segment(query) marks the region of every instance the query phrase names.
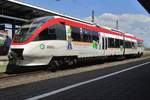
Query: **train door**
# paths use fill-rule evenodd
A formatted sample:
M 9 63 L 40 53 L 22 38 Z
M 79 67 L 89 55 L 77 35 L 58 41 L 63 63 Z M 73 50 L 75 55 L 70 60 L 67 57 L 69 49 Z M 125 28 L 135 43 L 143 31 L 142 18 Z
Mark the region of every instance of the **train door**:
M 104 47 L 105 51 L 105 55 L 109 55 L 107 54 L 109 53 L 107 49 L 108 47 L 108 39 L 105 35 L 104 39 L 105 45 Z
M 100 49 L 101 53 L 103 56 L 106 55 L 106 51 L 108 46 L 108 40 L 106 36 L 105 38 L 105 33 L 101 33 L 101 37 L 100 38 L 101 44 Z
M 105 39 L 103 35 L 102 40 L 102 54 L 105 55 Z
M 126 51 L 125 46 L 125 36 L 123 34 L 123 54 L 124 56 Z

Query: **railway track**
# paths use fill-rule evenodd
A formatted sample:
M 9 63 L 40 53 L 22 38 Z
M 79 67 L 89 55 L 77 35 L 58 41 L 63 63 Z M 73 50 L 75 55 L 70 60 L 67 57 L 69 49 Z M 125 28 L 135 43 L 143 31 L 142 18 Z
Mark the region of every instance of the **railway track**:
M 4 73 L 0 74 L 0 80 L 14 78 L 19 77 L 32 75 L 36 74 L 40 74 L 45 72 L 47 71 L 42 71 L 44 70 L 40 71 L 29 72 L 16 74 L 8 74 Z

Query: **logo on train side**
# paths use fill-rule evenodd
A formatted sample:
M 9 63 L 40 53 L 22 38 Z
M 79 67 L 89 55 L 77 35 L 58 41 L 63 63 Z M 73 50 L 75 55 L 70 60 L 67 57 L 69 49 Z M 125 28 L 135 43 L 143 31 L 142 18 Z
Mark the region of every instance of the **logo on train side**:
M 43 44 L 41 44 L 39 45 L 40 49 L 45 49 L 45 45 Z

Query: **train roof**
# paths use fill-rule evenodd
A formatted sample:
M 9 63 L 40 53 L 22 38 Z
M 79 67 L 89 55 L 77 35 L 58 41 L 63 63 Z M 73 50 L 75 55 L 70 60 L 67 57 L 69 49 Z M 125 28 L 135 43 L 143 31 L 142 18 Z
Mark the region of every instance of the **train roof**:
M 129 36 L 136 37 L 134 35 L 129 33 L 126 33 L 124 34 Z
M 126 36 L 130 38 L 134 38 L 139 41 L 144 41 L 140 39 L 135 37 L 133 34 L 126 33 L 116 29 L 107 27 L 105 26 L 101 26 L 94 23 L 93 23 L 86 21 L 72 18 L 68 17 L 70 18 L 59 16 L 44 16 L 47 17 L 50 19 L 57 18 L 63 18 L 64 20 L 64 18 L 68 20 L 79 22 L 83 24 L 90 25 L 90 26 L 99 28 L 104 29 L 110 32 L 116 33 L 121 35 L 121 34 Z M 38 19 L 40 18 L 37 18 L 34 20 Z M 43 18 L 44 18 L 44 17 L 43 16 Z
M 135 37 L 133 34 L 130 34 L 130 33 L 124 32 L 120 30 L 114 29 L 114 28 L 110 28 L 111 27 L 101 26 L 96 24 L 96 23 L 91 23 L 86 21 L 83 21 L 83 20 L 75 20 L 75 21 L 77 21 L 97 27 L 103 28 L 110 31 L 116 32 L 120 34 L 122 34 L 128 37 L 133 37 L 133 38 L 136 38 L 136 40 L 138 40 L 138 41 L 144 41 L 141 39 Z M 54 18 L 61 18 L 60 16 L 54 16 Z M 71 20 L 74 20 L 74 19 L 71 19 Z M 62 17 L 63 19 L 64 17 Z M 70 18 L 69 18 L 70 19 Z

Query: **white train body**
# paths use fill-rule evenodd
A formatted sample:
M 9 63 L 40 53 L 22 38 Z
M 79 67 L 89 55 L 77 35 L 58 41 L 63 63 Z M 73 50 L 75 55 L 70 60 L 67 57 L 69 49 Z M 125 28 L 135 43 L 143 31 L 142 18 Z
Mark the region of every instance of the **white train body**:
M 16 60 L 16 65 L 23 66 L 29 66 L 46 65 L 50 64 L 51 60 L 55 57 L 75 57 L 79 58 L 100 57 L 118 56 L 133 55 L 139 55 L 143 54 L 144 47 L 143 46 L 143 41 L 133 36 L 128 35 L 120 32 L 110 30 L 90 24 L 65 18 L 59 17 L 50 17 L 48 20 L 46 16 L 45 18 L 40 18 L 40 21 L 43 20 L 47 19 L 47 20 L 35 28 L 32 34 L 27 33 L 28 34 L 30 35 L 26 40 L 21 39 L 26 33 L 21 33 L 21 32 L 16 34 L 12 44 L 11 47 L 10 54 L 10 58 L 15 58 Z M 49 30 L 46 32 L 50 32 L 50 36 L 49 37 L 52 39 L 48 39 L 48 36 L 45 35 L 43 37 L 47 39 L 43 39 L 42 35 L 46 28 L 47 29 Z M 55 30 L 47 28 L 52 26 L 56 24 L 61 24 L 61 28 L 55 29 Z M 89 37 L 93 34 L 94 34 L 92 37 L 92 41 Z M 33 22 L 30 24 L 36 23 L 37 19 Z M 88 31 L 90 32 L 91 30 L 91 35 L 89 35 Z M 58 32 L 62 35 L 58 36 Z M 77 27 L 77 30 L 75 30 L 75 27 Z M 28 32 L 30 32 L 30 29 L 28 29 Z M 82 39 L 78 39 L 79 36 Z M 24 27 L 27 28 L 27 25 Z M 60 38 L 56 38 L 57 36 Z M 54 35 L 52 34 L 57 33 Z M 71 43 L 71 45 L 68 44 Z M 41 33 L 41 38 L 40 36 Z

